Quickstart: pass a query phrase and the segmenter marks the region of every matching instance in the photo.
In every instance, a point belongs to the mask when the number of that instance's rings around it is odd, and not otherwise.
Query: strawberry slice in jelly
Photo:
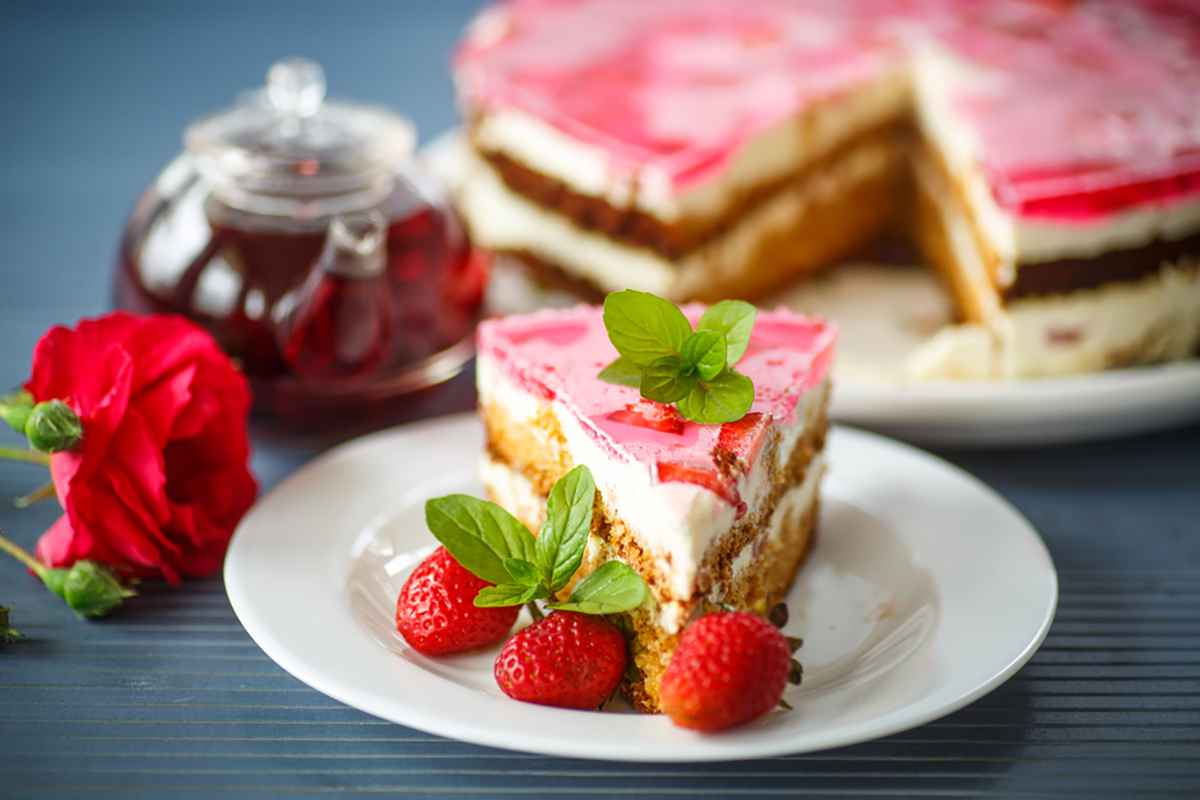
[[[714,457],[719,464],[732,460],[742,472],[748,472],[765,440],[771,419],[769,414],[753,412],[745,415],[742,419],[722,425],[717,444],[714,449]]]
[[[695,484],[716,494],[735,508],[737,517],[741,517],[746,512],[746,506],[739,494],[735,481],[722,474],[715,466],[704,466],[690,465],[676,462],[658,461],[657,466],[657,473],[659,482],[683,482]]]
[[[608,419],[620,423],[637,426],[661,432],[679,435],[684,432],[685,419],[671,406],[644,399],[640,399],[622,409],[609,413]]]

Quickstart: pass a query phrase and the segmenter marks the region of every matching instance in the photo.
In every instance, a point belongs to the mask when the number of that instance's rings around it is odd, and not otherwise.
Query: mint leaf
[[[532,600],[548,596],[540,582],[531,586],[507,583],[483,588],[474,599],[473,604],[477,607],[498,607],[522,605]]]
[[[657,359],[647,366],[643,372],[640,388],[641,396],[663,403],[672,403],[686,396],[695,386],[697,379],[695,375],[686,371],[686,366],[681,357],[674,354]]]
[[[602,565],[585,579],[575,588],[567,602],[549,604],[553,608],[591,614],[613,614],[631,610],[641,605],[647,596],[647,587],[643,579],[629,566],[619,561],[609,561]]]
[[[597,376],[600,380],[613,384],[629,386],[637,389],[640,385],[642,374],[641,368],[624,357],[620,356],[603,369]]]
[[[745,352],[749,343],[757,311],[751,303],[735,300],[725,300],[710,306],[698,322],[697,329],[718,332],[725,336],[727,349],[726,360],[727,365],[732,366],[736,364]]]
[[[494,584],[507,584],[513,580],[504,563],[506,559],[518,559],[532,563],[536,561],[536,544],[532,535],[522,523],[498,505],[466,495],[456,494],[428,500],[425,507],[426,523],[432,533],[450,552],[460,564],[480,578]]]
[[[677,408],[684,417],[703,424],[717,424],[735,421],[744,416],[750,408],[754,399],[754,387],[749,378],[731,369],[727,369],[711,381],[699,381],[688,395],[678,401]]]
[[[719,375],[726,365],[727,344],[723,333],[707,330],[700,330],[690,335],[685,341],[681,351],[681,356],[685,365],[694,369],[701,379],[710,380]]]
[[[504,566],[512,579],[512,583],[525,586],[537,586],[541,584],[541,572],[535,564],[516,558],[509,558],[504,560]]]
[[[592,523],[595,489],[593,478],[587,467],[580,464],[554,483],[548,498],[546,519],[537,539],[538,564],[544,580],[552,592],[556,592],[569,582],[581,564]]]
[[[652,294],[630,290],[608,294],[604,302],[603,318],[610,340],[621,355],[636,366],[645,367],[658,358],[677,354],[691,331],[691,327],[683,313],[671,303]]]

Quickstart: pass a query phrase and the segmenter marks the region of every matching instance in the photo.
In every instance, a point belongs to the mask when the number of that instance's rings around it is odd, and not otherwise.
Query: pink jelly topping
[[[1089,2],[964,3],[955,24],[940,32],[943,42],[980,72],[966,87],[956,88],[951,100],[956,111],[974,129],[981,144],[980,160],[999,204],[1019,214],[1084,222],[1136,206],[1171,203],[1200,192],[1200,6],[1197,2],[1093,0]]]
[[[850,91],[898,64],[905,49],[935,40],[978,68],[985,79],[952,90],[951,105],[978,135],[981,163],[999,204],[1016,214],[1085,222],[1128,208],[1200,196],[1200,5],[1193,0],[972,0],[753,0],[512,0],[484,16],[460,49],[455,66],[467,102],[483,109],[518,108],[607,153],[614,172],[630,177],[651,166],[680,189],[715,176],[755,136],[824,99]]]
[[[802,396],[825,379],[833,354],[836,332],[830,324],[782,310],[759,313],[747,352],[735,367],[753,380],[756,396],[750,413],[740,421],[723,425],[701,425],[682,418],[672,408],[644,400],[636,389],[602,382],[595,375],[616,357],[597,307],[580,306],[569,310],[554,310],[484,322],[478,331],[480,357],[492,360],[515,385],[540,398],[553,399],[574,415],[602,449],[617,460],[642,462],[658,480],[677,480],[704,486],[741,509],[736,480],[754,464],[770,426],[796,423],[795,411]],[[691,305],[683,309],[693,324],[703,312],[703,306]]]
[[[812,10],[791,0],[515,0],[484,16],[457,54],[456,67],[459,84],[472,104],[487,108],[515,107],[530,113],[579,140],[604,149],[618,172],[653,166],[679,187],[698,182],[719,171],[745,141],[819,99],[839,94],[877,75],[897,54],[870,20],[855,12],[861,3],[826,3]]]

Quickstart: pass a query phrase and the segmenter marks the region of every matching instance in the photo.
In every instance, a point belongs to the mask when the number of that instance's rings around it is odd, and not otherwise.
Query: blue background
[[[779,796],[1122,797],[1197,796],[1200,779],[1200,427],[1156,435],[1081,446],[944,455],[990,483],[1026,513],[1043,534],[1061,571],[1063,597],[1055,627],[1035,660],[1003,688],[949,718],[882,741],[820,754],[739,764],[656,766],[613,765],[514,754],[448,741],[376,720],[313,692],[278,669],[252,644],[230,611],[219,579],[196,582],[179,591],[147,585],[144,596],[107,621],[82,624],[13,562],[0,562],[0,604],[9,605],[29,640],[0,652],[0,797],[302,796],[317,793],[377,793],[437,797]],[[122,224],[137,195],[176,152],[187,121],[228,104],[238,90],[259,85],[277,57],[301,53],[324,63],[332,94],[389,104],[413,117],[425,140],[456,120],[447,67],[449,53],[475,4],[466,2],[325,3],[272,2],[4,4],[0,17],[0,387],[24,380],[32,346],[45,327],[106,310],[112,256]],[[333,441],[257,431],[254,467],[266,488]],[[0,528],[29,547],[56,515],[53,503],[19,512],[0,502]],[[33,467],[2,464],[0,497],[18,496],[40,481]],[[437,411],[471,405],[470,380],[459,380],[439,396]],[[425,405],[404,410],[411,417],[430,412]]]

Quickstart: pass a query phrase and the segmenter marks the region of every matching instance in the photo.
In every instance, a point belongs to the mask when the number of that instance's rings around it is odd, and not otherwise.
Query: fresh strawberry
[[[721,452],[729,454],[742,472],[748,471],[764,441],[771,419],[770,415],[757,412],[747,413],[741,420],[722,424],[720,431],[715,455],[719,460]]]
[[[675,462],[659,461],[657,465],[658,480],[662,482],[685,482],[695,484],[712,491],[737,509],[737,516],[741,516],[746,510],[745,504],[741,499],[735,482],[721,473],[715,466],[703,466],[691,465]]]
[[[702,617],[685,629],[662,680],[660,707],[678,726],[704,731],[716,731],[749,722],[779,705],[792,669],[790,644],[784,635],[767,620],[747,612],[719,612]]]
[[[473,602],[480,589],[492,585],[463,568],[444,547],[440,547],[412,571],[401,590],[396,607],[396,628],[413,648],[426,655],[437,656],[460,652],[501,641],[513,627],[520,610],[519,606],[488,608],[477,608]]]
[[[682,434],[684,430],[685,420],[673,406],[640,398],[636,401],[629,404],[623,409],[612,412],[608,416],[609,420],[672,434]]]
[[[506,695],[521,701],[567,708],[596,709],[614,692],[625,670],[627,655],[625,638],[617,628],[602,618],[571,611],[557,611],[521,631],[505,644],[495,662],[494,673],[498,685]]]

